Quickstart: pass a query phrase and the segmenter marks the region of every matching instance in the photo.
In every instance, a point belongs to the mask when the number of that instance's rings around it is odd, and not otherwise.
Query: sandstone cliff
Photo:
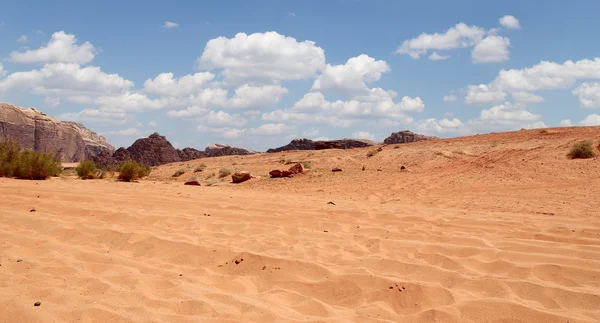
[[[110,154],[114,153],[114,148],[104,137],[97,134],[77,123],[59,121],[33,108],[22,108],[7,104],[0,104],[0,139],[12,140],[17,142],[25,149],[44,152],[54,152],[65,162],[76,162],[86,158],[91,159],[98,155],[105,154]]]
[[[380,144],[373,141],[361,139],[347,139],[335,140],[319,141],[315,141],[308,139],[302,138],[292,140],[289,144],[278,148],[273,148],[266,151],[270,153],[283,151],[292,150],[311,150],[334,149],[348,149],[362,147],[366,147]]]

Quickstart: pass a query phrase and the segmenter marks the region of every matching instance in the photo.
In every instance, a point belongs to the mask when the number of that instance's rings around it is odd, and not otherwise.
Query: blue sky
[[[203,148],[210,143],[224,143],[260,150],[282,145],[299,136],[313,139],[355,137],[383,140],[389,133],[406,129],[443,137],[528,128],[600,124],[600,44],[598,40],[600,1],[508,1],[498,2],[468,1],[425,1],[417,2],[340,0],[336,1],[143,1],[104,1],[100,2],[64,1],[54,5],[46,1],[22,1],[4,5],[0,14],[0,101],[38,109],[59,119],[77,121],[104,135],[116,146],[128,146],[136,139],[158,131],[179,147]]]

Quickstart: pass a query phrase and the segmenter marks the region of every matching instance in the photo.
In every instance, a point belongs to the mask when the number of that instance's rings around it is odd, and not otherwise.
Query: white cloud
[[[481,104],[498,103],[504,100],[506,94],[502,91],[495,90],[489,86],[484,84],[477,85],[469,85],[467,89],[467,95],[465,99],[465,103],[469,105]]]
[[[461,22],[441,34],[437,33],[431,34],[424,33],[417,37],[409,40],[405,40],[395,53],[408,55],[417,60],[422,55],[426,54],[428,50],[442,50],[471,47],[475,45],[482,39],[485,34],[485,30],[483,28],[475,26],[469,26]]]
[[[373,140],[374,142],[375,138],[375,135],[365,131],[357,131],[359,132],[355,132],[352,134],[352,138],[362,139]]]
[[[91,96],[109,95],[122,93],[133,86],[133,82],[127,80],[116,74],[107,74],[101,71],[100,68],[91,66],[83,68],[76,64],[56,63],[44,65],[42,69],[23,72],[15,72],[0,80],[0,92],[23,90],[28,90],[40,95],[73,96],[80,96],[84,95]]]
[[[45,97],[44,102],[44,106],[51,108],[54,108],[60,104],[60,98],[56,97]]]
[[[544,101],[545,100],[541,97],[525,91],[517,91],[519,92],[515,92],[511,93],[511,95],[516,102],[525,104],[526,103],[539,103]]]
[[[149,79],[144,82],[144,92],[152,95],[177,97],[188,96],[200,92],[208,83],[214,79],[215,75],[209,72],[202,72],[191,75],[186,75],[178,79],[174,78],[173,73],[161,73],[153,79]]]
[[[383,73],[390,71],[390,69],[386,62],[381,60],[377,61],[367,55],[363,54],[356,57],[352,57],[343,65],[327,65],[323,72],[313,84],[312,90],[323,91],[331,90],[347,94],[349,93],[364,92],[367,90],[367,84],[379,80]]]
[[[305,41],[299,42],[291,37],[287,37],[276,32],[267,32],[248,35],[244,33],[237,33],[234,38],[219,37],[208,41],[202,54],[197,61],[199,68],[214,69],[223,69],[221,75],[227,83],[239,84],[250,81],[257,81],[271,83],[286,80],[294,80],[312,78],[325,67],[325,55],[323,49],[317,46],[311,41]]]
[[[560,126],[565,127],[573,126],[572,125],[572,121],[569,119],[565,119],[560,121]]]
[[[212,127],[239,127],[243,126],[247,124],[247,120],[242,117],[238,114],[229,114],[225,112],[221,111],[208,111],[199,118],[198,119],[201,123],[205,125],[209,125]]]
[[[587,126],[596,126],[600,125],[600,115],[596,114],[590,114],[592,115],[588,115],[586,118],[579,122],[580,125]]]
[[[292,12],[288,12],[288,16],[290,16],[295,17],[296,15],[296,13]]]
[[[152,121],[149,121],[148,124],[149,127],[156,127],[158,126],[157,121],[156,123],[153,119]]]
[[[102,96],[96,99],[94,103],[98,106],[100,110],[108,111],[131,112],[137,112],[149,110],[157,110],[164,107],[165,103],[160,100],[150,99],[143,94],[126,92],[120,95],[114,96]]]
[[[94,99],[88,96],[82,95],[76,95],[72,96],[66,97],[69,102],[80,104],[89,104],[93,103]]]
[[[580,106],[584,108],[596,108],[600,107],[600,83],[595,82],[593,83],[586,83],[582,83],[582,84],[572,91],[573,95],[577,95],[579,98]]]
[[[131,136],[140,136],[143,134],[142,133],[139,129],[135,128],[127,128],[127,129],[112,131],[110,131],[103,134],[107,135],[122,136],[128,137]]]
[[[505,102],[505,103],[498,105],[486,110],[482,110],[480,114],[480,120],[487,121],[507,122],[526,121],[534,121],[540,119],[542,115],[535,115],[528,111],[518,107],[514,105],[509,102]]]
[[[499,36],[489,36],[485,38],[475,46],[472,52],[472,57],[473,63],[489,63],[500,62],[505,61],[509,59],[509,52],[508,48],[510,45],[510,41],[508,38]]]
[[[17,38],[17,42],[22,43],[26,43],[28,40],[28,36],[24,35],[22,35]]]
[[[73,34],[68,34],[63,31],[59,31],[54,33],[47,44],[35,50],[28,50],[24,52],[12,52],[9,57],[10,61],[22,63],[72,63],[83,64],[91,62],[97,53],[92,43],[86,42],[81,45],[77,45],[77,40]]]
[[[447,95],[443,97],[443,101],[444,103],[455,102],[457,100],[457,96],[453,94],[448,94],[450,95]]]
[[[446,60],[450,58],[450,56],[448,55],[441,55],[436,52],[433,52],[428,58],[429,60],[436,61]]]
[[[286,88],[279,85],[271,85],[253,86],[245,84],[235,89],[234,95],[226,106],[237,108],[247,108],[251,107],[258,108],[270,107],[280,102],[283,96],[289,92]]]
[[[508,29],[520,29],[521,27],[518,19],[511,15],[506,15],[501,18],[500,19],[499,21],[502,26]]]
[[[172,117],[177,117],[182,118],[193,117],[203,115],[209,112],[210,111],[207,107],[201,106],[191,106],[187,108],[182,110],[171,110],[167,112],[167,116]]]
[[[462,121],[457,118],[450,119],[446,118],[440,120],[432,118],[430,119],[425,119],[416,121],[415,124],[416,129],[420,132],[429,134],[432,133],[436,134],[453,133],[462,133],[466,132],[465,126]]]
[[[280,136],[287,135],[293,133],[297,128],[283,124],[264,124],[258,127],[246,129],[229,128],[225,127],[221,128],[217,127],[218,128],[201,125],[197,127],[197,131],[205,133],[211,133],[226,138],[237,138],[251,136]]]
[[[163,25],[164,28],[169,28],[167,29],[174,28],[181,26],[177,23],[168,21],[165,21]]]
[[[102,111],[97,109],[85,109],[76,113],[64,113],[58,116],[57,119],[62,120],[79,122],[83,123],[87,122],[94,123],[119,124],[124,124],[127,120],[127,114],[123,112]]]
[[[0,77],[5,75],[6,73],[6,71],[5,71],[3,66],[1,62],[0,64]]]

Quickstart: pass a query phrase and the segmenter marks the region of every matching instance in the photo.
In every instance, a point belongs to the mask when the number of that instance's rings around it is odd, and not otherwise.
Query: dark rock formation
[[[137,162],[152,166],[156,166],[169,163],[184,161],[189,159],[182,160],[181,156],[187,156],[187,153],[184,152],[173,147],[166,137],[162,136],[157,133],[154,133],[148,137],[136,140],[131,146],[126,149],[120,147],[113,156],[116,162],[121,162],[129,158]]]
[[[271,153],[292,150],[314,150],[315,148],[315,143],[313,140],[302,138],[299,139],[294,139],[287,145],[277,148],[269,149],[268,148],[267,153]]]
[[[419,141],[439,139],[434,136],[427,136],[419,134],[414,133],[408,130],[403,131],[393,133],[388,137],[384,141],[385,144],[392,144],[407,143]]]
[[[379,143],[373,141],[360,139],[343,139],[339,140],[319,141],[313,141],[309,139],[294,139],[287,145],[277,148],[267,150],[268,153],[278,152],[292,150],[311,150],[334,149],[347,149],[363,147],[367,147],[379,144]]]
[[[237,172],[232,175],[232,182],[235,183],[241,183],[250,180],[252,177],[250,172],[246,171],[240,171],[242,172]]]
[[[33,108],[22,108],[7,104],[0,104],[0,140],[12,140],[18,142],[22,148],[42,152],[53,152],[65,162],[75,162],[85,159],[91,159],[103,155],[111,155],[114,151],[114,147],[102,136],[95,133],[78,123],[59,121]]]
[[[192,177],[188,179],[184,184],[185,185],[197,186],[201,186],[201,184],[197,178],[196,177]]]
[[[224,156],[235,155],[250,155],[255,154],[258,152],[243,148],[233,147],[228,145],[222,144],[211,144],[206,147],[204,152],[207,156],[212,157]]]

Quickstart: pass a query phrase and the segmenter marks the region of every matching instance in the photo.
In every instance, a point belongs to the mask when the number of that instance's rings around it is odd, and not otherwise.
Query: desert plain
[[[600,142],[600,127],[575,127],[500,133],[386,146],[372,158],[365,155],[374,148],[291,152],[210,158],[160,166],[138,183],[122,183],[111,179],[85,181],[66,175],[44,181],[26,181],[0,178],[0,322],[504,322],[600,323],[600,158],[570,160],[565,155],[578,139],[592,139],[596,147]],[[311,162],[307,173],[291,178],[269,179],[269,170],[288,167],[280,161]],[[247,182],[232,185],[228,178],[206,185],[206,178],[223,168],[250,172],[256,177]],[[192,175],[202,179],[203,186],[183,186],[183,182]],[[182,167],[187,173],[175,179],[171,175]],[[208,166],[200,173],[192,172],[200,162]],[[343,172],[330,172],[336,166]]]

